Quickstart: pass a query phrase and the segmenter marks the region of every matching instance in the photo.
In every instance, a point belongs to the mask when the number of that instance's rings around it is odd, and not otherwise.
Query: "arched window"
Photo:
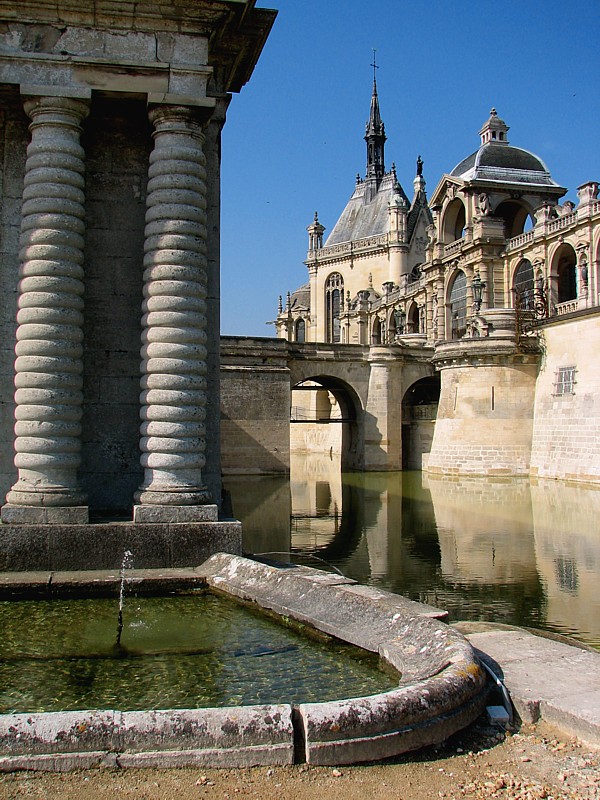
[[[515,294],[515,306],[524,309],[532,309],[534,302],[534,271],[531,262],[524,258],[520,263],[514,275],[513,286]]]
[[[379,318],[376,317],[373,323],[371,342],[371,344],[375,345],[379,345],[383,343],[384,333],[384,329],[381,322]]]
[[[305,343],[305,328],[306,328],[304,319],[298,319],[296,323],[295,330],[295,342]]]
[[[419,308],[417,304],[413,304],[412,308],[410,310],[408,315],[407,326],[407,333],[420,333],[420,313]]]
[[[456,275],[453,281],[450,292],[451,338],[456,339],[462,338],[466,332],[467,292],[467,281],[466,274],[460,269]]]
[[[341,274],[337,273],[332,273],[327,279],[325,287],[326,332],[326,341],[336,343],[340,342],[340,320],[341,298],[343,297],[344,283]]]
[[[569,301],[577,298],[576,263],[576,256],[573,248],[567,245],[564,250],[559,259],[557,269],[557,302],[560,303]]]

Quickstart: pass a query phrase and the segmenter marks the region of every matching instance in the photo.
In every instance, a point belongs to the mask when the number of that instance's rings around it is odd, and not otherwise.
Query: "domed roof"
[[[516,182],[539,183],[545,185],[555,185],[545,164],[539,157],[529,151],[506,144],[490,143],[485,144],[457,165],[450,174],[465,180],[475,180],[480,179]]]
[[[481,143],[479,149],[463,160],[453,169],[450,175],[466,181],[495,181],[505,183],[524,183],[545,186],[557,186],[542,159],[529,151],[510,145],[507,139],[508,126],[498,116],[495,109],[492,109],[490,117],[480,131]]]

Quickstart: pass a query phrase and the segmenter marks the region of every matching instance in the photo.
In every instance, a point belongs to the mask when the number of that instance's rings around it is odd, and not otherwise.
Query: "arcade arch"
[[[361,448],[362,406],[358,396],[351,386],[340,379],[316,374],[292,386],[291,392],[290,439],[290,451],[292,455],[305,454],[320,454],[330,459],[339,458],[342,471],[361,468]]]
[[[424,453],[430,453],[439,401],[441,386],[440,375],[438,373],[417,380],[405,392],[402,403],[402,470],[422,469],[422,458]]]
[[[533,222],[530,209],[523,203],[516,200],[505,200],[498,205],[494,212],[494,216],[502,219],[504,223],[504,232],[505,238],[509,239],[519,235],[532,226]]]
[[[460,198],[454,198],[447,206],[443,214],[441,227],[442,235],[441,240],[444,244],[448,244],[457,240],[463,237],[466,221],[466,212],[464,204]]]
[[[552,261],[550,274],[555,302],[559,304],[576,299],[578,295],[577,286],[577,257],[574,249],[570,243],[565,242],[555,251]]]

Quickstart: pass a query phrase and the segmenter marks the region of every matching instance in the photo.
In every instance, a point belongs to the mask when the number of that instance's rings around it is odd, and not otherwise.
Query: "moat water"
[[[600,650],[600,489],[525,479],[452,478],[432,476],[421,472],[371,473],[340,473],[339,465],[324,458],[294,458],[290,480],[278,477],[228,477],[224,483],[231,495],[234,513],[243,523],[245,553],[270,553],[276,558],[337,570],[363,583],[377,586],[447,610],[450,620],[486,620],[535,628],[571,637]]]

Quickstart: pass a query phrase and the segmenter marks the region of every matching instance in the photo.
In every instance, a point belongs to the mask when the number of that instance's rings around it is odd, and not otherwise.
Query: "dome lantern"
[[[490,117],[480,130],[481,144],[484,145],[491,142],[495,143],[508,144],[507,132],[509,128],[503,120],[498,117],[496,109],[492,108],[490,113]]]

